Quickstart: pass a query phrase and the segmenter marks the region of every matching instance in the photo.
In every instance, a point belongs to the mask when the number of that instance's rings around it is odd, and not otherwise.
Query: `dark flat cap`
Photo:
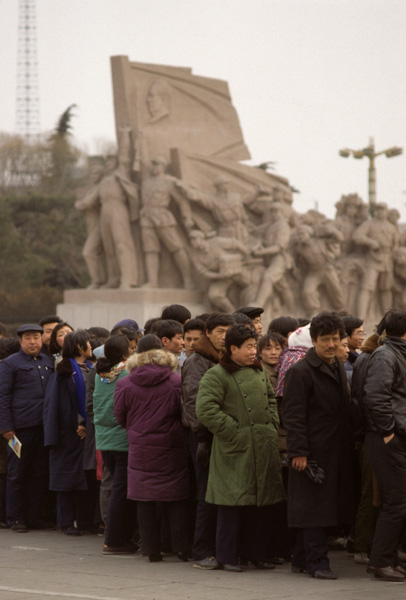
[[[248,317],[252,319],[257,317],[261,315],[264,311],[264,309],[259,307],[241,307],[243,308],[239,308],[236,312],[242,313],[248,316]]]
[[[25,332],[38,332],[43,333],[43,327],[37,324],[27,324],[20,326],[17,330],[17,335],[20,336]]]

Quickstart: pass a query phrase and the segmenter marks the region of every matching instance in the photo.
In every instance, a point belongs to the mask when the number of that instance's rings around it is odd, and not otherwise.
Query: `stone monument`
[[[92,169],[89,190],[75,205],[86,216],[89,236],[83,251],[91,279],[90,290],[66,290],[59,314],[75,326],[112,325],[121,318],[134,317],[139,322],[160,314],[163,305],[172,303],[187,304],[193,314],[215,310],[231,312],[240,305],[257,305],[265,308],[264,321],[280,313],[311,317],[322,308],[350,311],[370,320],[377,318],[394,303],[401,305],[406,278],[405,267],[406,238],[399,233],[397,211],[378,203],[376,217],[370,220],[367,206],[357,194],[344,195],[336,204],[337,212],[334,222],[314,209],[300,216],[294,209],[292,192],[287,179],[240,162],[250,157],[226,82],[193,74],[190,68],[155,65],[132,62],[125,56],[116,56],[111,59],[118,153]]]
[[[214,307],[236,307],[240,297],[247,298],[253,293],[248,290],[253,277],[249,264],[262,268],[254,256],[246,260],[249,251],[243,244],[254,246],[247,229],[260,224],[261,216],[249,209],[249,202],[258,195],[258,189],[277,190],[292,199],[287,179],[242,164],[238,161],[250,158],[226,82],[194,75],[191,69],[131,62],[124,55],[111,58],[115,117],[117,130],[118,158],[106,159],[103,172],[93,177],[87,195],[75,204],[86,215],[89,236],[83,251],[91,278],[90,290],[66,290],[63,304],[58,307],[59,313],[76,326],[103,323],[109,325],[131,312],[140,322],[158,314],[162,305],[174,302],[188,305],[195,312],[202,312]],[[202,277],[192,256],[197,256],[189,235],[193,229],[209,236],[209,246],[216,258],[224,247],[218,270],[227,281],[216,284],[218,289],[229,289],[230,300],[221,302],[212,278]],[[245,261],[246,274],[231,273],[240,259]],[[203,263],[207,254],[201,251],[200,259]],[[240,242],[239,251],[231,251]]]

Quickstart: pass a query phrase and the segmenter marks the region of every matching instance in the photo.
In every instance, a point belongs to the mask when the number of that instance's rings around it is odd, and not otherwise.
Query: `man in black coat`
[[[336,313],[324,311],[311,320],[310,333],[314,347],[309,349],[305,357],[290,368],[286,375],[282,408],[284,425],[287,431],[287,447],[291,465],[289,472],[288,501],[288,525],[298,529],[291,569],[295,572],[306,572],[318,579],[336,579],[336,575],[330,570],[326,528],[345,523],[351,523],[354,515],[352,464],[352,441],[350,423],[349,385],[343,364],[336,359],[335,354],[344,331],[342,321]],[[322,484],[312,482],[306,475],[309,460],[314,461],[324,470],[325,480]]]
[[[406,311],[392,310],[385,314],[386,337],[382,346],[373,353],[368,363],[364,388],[363,404],[365,412],[366,427],[365,448],[378,483],[382,504],[373,539],[368,570],[386,581],[406,581],[406,564],[398,565],[397,552],[401,531],[406,519]]]

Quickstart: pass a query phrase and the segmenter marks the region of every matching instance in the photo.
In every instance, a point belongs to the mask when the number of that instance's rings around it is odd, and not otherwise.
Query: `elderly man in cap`
[[[28,324],[20,327],[17,331],[20,341],[20,350],[2,361],[0,365],[0,432],[6,440],[11,440],[16,436],[22,445],[20,458],[8,447],[6,507],[7,521],[12,530],[18,532],[26,532],[28,527],[39,528],[44,496],[47,489],[48,475],[47,453],[44,448],[43,419],[43,407],[46,387],[53,370],[53,358],[41,353],[43,327],[35,324]]]

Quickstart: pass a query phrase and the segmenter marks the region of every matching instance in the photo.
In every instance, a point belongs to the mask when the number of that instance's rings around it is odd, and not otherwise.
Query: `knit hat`
[[[295,346],[295,347],[299,346],[307,348],[311,348],[313,345],[310,334],[310,324],[303,327],[300,327],[291,334],[288,339],[288,346],[291,347]]]
[[[116,323],[112,329],[115,329],[121,327],[125,327],[136,330],[135,331],[136,333],[145,331],[143,330],[145,329],[141,329],[136,321],[131,319],[124,319]]]

